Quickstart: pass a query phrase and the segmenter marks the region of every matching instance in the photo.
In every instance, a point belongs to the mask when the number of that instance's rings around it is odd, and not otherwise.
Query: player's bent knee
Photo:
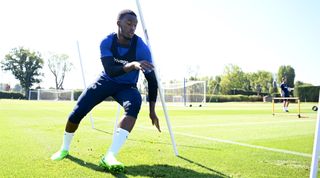
[[[123,106],[125,110],[126,113],[124,114],[135,118],[137,118],[138,115],[141,107],[142,101],[142,99],[141,98],[137,98],[134,100],[130,101],[129,100],[127,104],[123,104],[125,105]]]
[[[75,124],[79,124],[81,121],[86,115],[88,113],[86,109],[81,109],[78,107],[74,109],[70,114],[68,120],[73,123]]]

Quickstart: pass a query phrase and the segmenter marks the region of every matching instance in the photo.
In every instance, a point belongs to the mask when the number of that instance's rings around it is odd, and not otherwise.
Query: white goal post
[[[74,91],[72,90],[65,90],[47,89],[38,89],[34,90],[29,90],[29,100],[44,100],[61,101],[74,101]]]

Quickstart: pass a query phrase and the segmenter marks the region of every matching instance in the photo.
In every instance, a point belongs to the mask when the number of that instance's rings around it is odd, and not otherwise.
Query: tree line
[[[214,77],[210,76],[205,77],[191,76],[188,80],[203,80],[207,81],[207,94],[222,94],[226,95],[231,94],[235,94],[240,91],[250,93],[255,93],[258,95],[274,95],[279,93],[278,88],[282,78],[287,77],[287,84],[292,88],[302,85],[312,85],[297,80],[295,84],[295,69],[289,65],[279,66],[277,74],[262,70],[255,72],[245,73],[239,66],[232,64],[226,65],[222,74]],[[41,82],[44,74],[40,72],[44,65],[44,59],[40,53],[32,51],[23,47],[19,47],[11,50],[0,63],[2,70],[10,71],[20,83],[25,92],[25,96],[28,97],[29,91],[32,86]],[[54,77],[55,87],[57,89],[63,89],[63,84],[66,73],[70,71],[73,65],[68,59],[70,57],[65,54],[57,54],[51,53],[47,58],[47,65]]]
[[[271,95],[273,96],[279,94],[279,86],[281,83],[283,77],[286,77],[288,86],[292,88],[297,87],[303,85],[312,85],[301,81],[295,81],[295,72],[294,68],[289,65],[283,65],[278,68],[277,74],[274,74],[268,71],[263,70],[259,70],[256,72],[251,72],[247,73],[242,70],[239,66],[232,64],[227,64],[224,69],[223,74],[213,77],[197,77],[191,76],[188,80],[203,80],[207,81],[207,93],[215,95],[220,94],[224,95],[237,94],[241,91],[250,95],[256,94],[257,95]]]
[[[23,47],[19,47],[12,49],[9,53],[5,55],[4,59],[0,63],[1,70],[10,71],[20,83],[20,85],[23,89],[25,93],[25,97],[28,98],[29,91],[32,86],[41,82],[42,81],[41,77],[45,75],[40,71],[44,66],[44,59],[40,53],[31,50]],[[54,76],[55,84],[56,89],[63,89],[63,84],[66,73],[70,71],[72,67],[72,63],[68,61],[69,56],[65,54],[57,54],[51,53],[47,59],[49,68],[51,72]]]

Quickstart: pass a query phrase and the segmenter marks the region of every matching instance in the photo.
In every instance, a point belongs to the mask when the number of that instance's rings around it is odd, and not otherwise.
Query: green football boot
[[[116,159],[113,155],[109,154],[107,157],[103,157],[100,162],[99,165],[101,167],[110,172],[114,174],[118,174],[124,171],[124,164],[116,160]]]
[[[64,159],[69,153],[69,151],[65,150],[59,150],[59,151],[55,153],[51,156],[51,160],[57,161],[60,160]]]

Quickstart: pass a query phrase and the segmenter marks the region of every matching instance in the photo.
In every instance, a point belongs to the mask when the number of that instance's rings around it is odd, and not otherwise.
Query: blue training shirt
[[[281,83],[280,88],[281,86],[281,91],[282,93],[281,92],[282,97],[289,97],[289,88],[287,84],[285,83]]]
[[[136,49],[135,48],[136,54],[135,59],[129,59],[124,62],[136,61],[140,61],[144,60],[149,61],[151,64],[152,62],[151,54],[149,48],[139,36],[137,36],[137,40]],[[102,76],[117,83],[130,84],[136,84],[138,80],[139,75],[139,71],[138,70],[134,70],[132,71],[116,77],[111,77],[104,71],[102,72]],[[102,41],[100,45],[100,51],[101,55],[100,57],[101,59],[105,57],[115,57],[111,49],[112,43],[116,33],[112,33],[109,35],[104,39]],[[118,53],[118,54],[122,56],[126,54],[129,50],[131,45],[132,40],[131,39],[130,46],[122,46],[119,44],[117,45]]]

